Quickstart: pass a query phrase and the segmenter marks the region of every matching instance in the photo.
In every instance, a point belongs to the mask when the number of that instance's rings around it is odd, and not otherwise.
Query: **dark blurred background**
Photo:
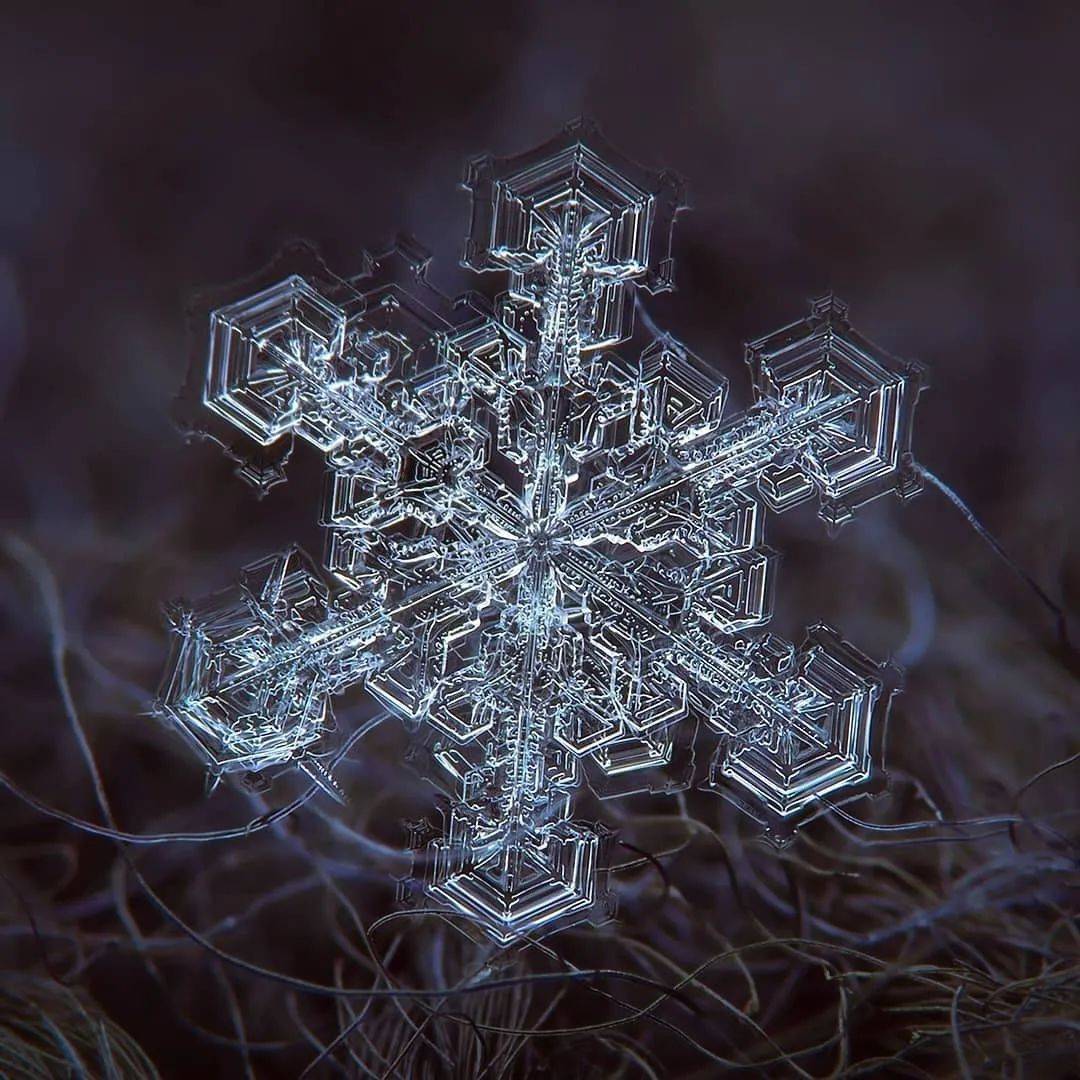
[[[650,313],[730,378],[737,406],[749,399],[741,344],[803,315],[807,299],[833,288],[850,306],[854,325],[888,350],[929,364],[933,383],[916,416],[916,455],[963,497],[1058,604],[1079,600],[1080,318],[1080,8],[1073,4],[276,3],[227,4],[0,4],[0,507],[9,539],[2,567],[3,770],[51,805],[97,820],[93,792],[57,691],[43,587],[63,614],[71,682],[119,820],[132,831],[238,823],[250,809],[234,792],[204,800],[198,764],[145,714],[167,649],[159,602],[227,585],[245,561],[296,540],[317,553],[318,457],[298,451],[287,483],[259,502],[212,445],[185,445],[169,419],[192,345],[186,313],[198,291],[252,274],[292,238],[310,239],[343,274],[403,229],[434,252],[433,281],[451,293],[475,286],[458,266],[468,201],[457,186],[467,155],[520,153],[585,113],[629,156],[686,177],[693,209],[677,221],[677,292],[649,300]],[[1077,665],[1045,609],[936,491],[903,506],[882,500],[830,542],[809,513],[769,524],[783,557],[776,628],[789,636],[824,618],[874,656],[895,656],[908,668],[908,689],[894,711],[889,755],[954,819],[1006,813],[1025,779],[1076,750]],[[62,978],[124,1026],[167,1076],[222,1075],[296,1075],[308,1058],[287,1048],[239,1051],[231,999],[259,1014],[257,990],[198,980],[199,951],[164,945],[160,982],[118,912],[126,895],[146,936],[175,930],[117,879],[113,846],[49,823],[4,794],[5,966],[11,978]],[[912,867],[904,904],[955,911],[957,882],[1018,855],[992,843],[933,847],[933,870]],[[675,905],[713,914],[724,935],[754,923],[737,906],[724,869],[689,848],[666,862]],[[256,865],[174,901],[199,926],[251,903],[264,871]],[[634,915],[656,872],[624,897],[623,934],[665,934],[680,942],[688,968],[716,950],[690,923]],[[357,767],[381,799],[369,828],[387,845],[402,846],[393,736],[384,768]],[[633,1030],[659,1074],[718,1068],[658,1026]],[[224,849],[189,848],[147,862],[163,890],[182,875],[217,874]],[[1046,968],[1061,947],[1053,912],[1075,912],[1075,878],[1067,878],[1031,927]],[[910,1038],[909,1020],[882,1019],[859,1060],[893,1052]],[[1076,771],[1065,766],[1038,784],[1049,807],[1075,806]],[[394,910],[384,870],[360,882],[365,919]],[[992,1073],[1012,1067],[972,1029],[966,1067]],[[933,1073],[960,1068],[947,1032],[922,1064]],[[300,1042],[298,1027],[271,1017],[249,1040]],[[288,925],[299,937],[278,967],[303,953],[313,899]],[[881,821],[927,816],[927,805],[896,796]],[[769,1018],[771,1027],[826,1007],[793,999]],[[584,1036],[574,1067],[613,1051]],[[327,1042],[336,1020],[328,1012],[307,1022]],[[964,900],[966,913],[997,903],[996,891]],[[715,799],[714,826],[738,830]],[[902,902],[866,908],[900,920]],[[1075,1016],[1075,986],[1056,990]],[[553,1041],[538,1040],[537,1069]],[[1022,875],[1009,895],[1031,894]]]

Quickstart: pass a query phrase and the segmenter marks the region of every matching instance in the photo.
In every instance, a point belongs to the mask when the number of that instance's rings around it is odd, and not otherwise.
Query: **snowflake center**
[[[264,488],[279,480],[295,436],[315,445],[328,459],[325,573],[294,548],[247,567],[236,591],[177,614],[177,650],[158,705],[220,772],[267,773],[298,764],[334,792],[321,764],[333,739],[332,698],[358,685],[407,722],[419,741],[415,756],[450,800],[442,835],[421,837],[424,894],[504,941],[604,912],[602,832],[572,819],[572,798],[584,783],[603,798],[645,791],[675,791],[693,783],[697,732],[715,735],[707,782],[781,836],[833,794],[866,790],[877,774],[875,748],[896,679],[824,626],[813,626],[801,648],[762,631],[771,617],[776,557],[764,542],[764,517],[817,497],[822,518],[834,528],[878,495],[918,490],[909,442],[921,371],[879,350],[850,327],[845,307],[832,296],[816,301],[809,317],[747,346],[756,404],[739,416],[725,418],[727,380],[640,313],[635,291],[671,288],[670,231],[681,197],[674,177],[638,168],[581,125],[520,159],[475,161],[466,177],[474,207],[465,265],[510,278],[493,307],[471,295],[452,303],[427,284],[424,256],[405,246],[367,260],[365,274],[344,280],[307,256],[290,276],[212,313],[209,363],[195,374],[194,393],[221,426],[210,430]]]

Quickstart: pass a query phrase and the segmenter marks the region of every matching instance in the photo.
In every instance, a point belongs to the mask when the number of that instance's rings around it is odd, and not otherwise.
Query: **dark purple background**
[[[929,364],[933,383],[916,417],[916,455],[955,486],[1057,600],[1080,595],[1077,549],[1080,298],[1080,8],[1066,4],[331,4],[4,5],[0,35],[0,506],[7,523],[54,567],[71,635],[130,685],[76,678],[121,817],[130,822],[199,800],[199,769],[144,716],[166,649],[158,602],[227,584],[245,560],[298,539],[317,553],[318,459],[298,452],[286,484],[258,503],[212,446],[185,446],[168,419],[191,349],[185,311],[197,290],[251,274],[292,237],[311,239],[341,273],[359,268],[361,249],[410,231],[435,253],[434,280],[451,292],[471,285],[458,267],[468,199],[456,187],[466,155],[522,152],[584,112],[630,157],[686,176],[694,209],[677,222],[677,293],[650,301],[652,315],[731,378],[736,405],[747,401],[740,343],[803,315],[807,299],[831,288],[849,302],[856,327],[891,351]],[[824,617],[873,655],[901,654],[911,673],[893,728],[894,742],[958,814],[986,812],[993,791],[1060,755],[1075,711],[1076,688],[1058,671],[1050,618],[935,492],[904,507],[884,500],[830,544],[808,514],[770,523],[772,541],[785,553],[776,627],[787,634]],[[21,571],[4,564],[4,765],[55,805],[93,815],[92,800],[53,689],[41,608]]]
[[[1022,500],[1038,506],[1013,538],[1046,559],[1041,530],[1059,528],[1075,456],[1079,147],[1075,134],[1080,16],[1068,5],[1000,7],[744,5],[401,5],[197,5],[170,15],[152,5],[62,13],[58,4],[9,14],[0,44],[4,109],[0,114],[0,227],[6,255],[0,269],[5,512],[58,554],[84,541],[170,541],[214,506],[215,536],[194,556],[226,565],[229,541],[261,546],[295,536],[294,525],[268,537],[264,520],[210,452],[184,449],[167,424],[169,402],[183,375],[188,347],[182,313],[195,289],[249,274],[291,237],[310,238],[343,272],[401,228],[419,237],[436,254],[435,277],[452,291],[466,283],[457,265],[467,200],[454,189],[466,154],[526,149],[582,111],[598,119],[613,142],[647,164],[670,166],[688,178],[694,211],[680,219],[676,241],[679,293],[653,304],[654,315],[741,384],[740,343],[802,314],[806,298],[832,287],[851,304],[855,324],[886,347],[932,365],[934,389],[918,421],[921,458],[960,485],[984,514],[999,521]],[[275,500],[294,500],[310,535],[309,492],[292,492]],[[165,586],[186,587],[190,570],[178,567]]]

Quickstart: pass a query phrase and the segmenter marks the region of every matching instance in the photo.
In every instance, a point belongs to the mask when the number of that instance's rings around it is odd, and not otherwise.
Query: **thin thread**
[[[1040,600],[1056,617],[1058,636],[1063,646],[1071,652],[1072,646],[1068,635],[1067,614],[1064,608],[1053,600],[1043,588],[1019,563],[1008,554],[1000,543],[966,503],[950,486],[921,464],[916,466],[917,471],[941,492],[964,517],[967,522],[990,547],[998,557],[1016,573],[1033,591]]]

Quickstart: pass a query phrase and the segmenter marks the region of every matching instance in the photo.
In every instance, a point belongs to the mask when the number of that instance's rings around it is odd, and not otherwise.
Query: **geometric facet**
[[[830,801],[870,789],[879,777],[885,718],[899,678],[821,625],[798,648],[767,632],[779,560],[764,540],[766,510],[782,511],[816,494],[831,526],[888,490],[912,494],[911,426],[922,370],[890,357],[851,329],[844,306],[831,297],[815,303],[810,317],[748,346],[756,403],[726,419],[727,381],[673,338],[634,321],[635,289],[661,290],[671,285],[670,232],[681,198],[676,180],[629,163],[582,123],[529,155],[473,161],[465,181],[473,197],[467,266],[508,273],[507,289],[492,305],[471,295],[453,303],[426,282],[427,256],[409,243],[363,261],[364,273],[342,280],[309,255],[284,279],[222,304],[210,314],[210,347],[191,384],[230,436],[215,435],[267,485],[281,475],[264,448],[295,434],[325,455],[328,469],[320,519],[326,531],[325,575],[295,548],[248,566],[235,588],[174,613],[174,648],[157,711],[189,739],[213,772],[271,772],[295,763],[316,775],[332,729],[331,698],[361,687],[415,733],[415,759],[449,802],[441,835],[418,835],[414,890],[429,906],[454,913],[502,945],[612,912],[602,869],[603,831],[572,821],[572,797],[585,782],[603,799],[640,791],[675,792],[693,782],[697,733],[719,739],[706,781],[781,837]]]

